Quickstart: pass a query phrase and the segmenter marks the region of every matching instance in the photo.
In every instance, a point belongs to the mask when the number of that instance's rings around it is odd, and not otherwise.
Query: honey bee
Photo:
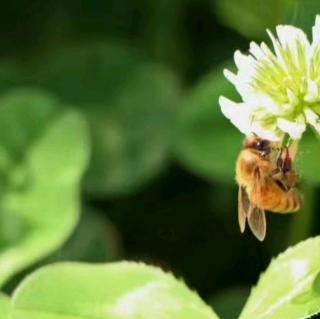
[[[250,228],[253,233],[260,241],[264,240],[266,233],[266,218],[265,211],[284,213],[295,212],[299,210],[302,205],[302,198],[296,187],[299,178],[292,166],[292,159],[294,155],[291,155],[288,148],[283,148],[280,144],[253,136],[246,139],[243,148],[238,157],[236,165],[236,180],[239,186],[238,201],[238,218],[241,232],[244,232],[247,219]]]

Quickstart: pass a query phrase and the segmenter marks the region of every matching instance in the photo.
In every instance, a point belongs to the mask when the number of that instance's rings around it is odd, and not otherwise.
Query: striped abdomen
[[[250,200],[258,207],[265,210],[282,213],[295,212],[301,208],[302,204],[302,198],[300,194],[296,188],[292,188],[287,191],[283,190],[277,183],[276,181],[271,178],[263,187],[262,185],[260,189],[255,188],[255,192],[249,193]]]

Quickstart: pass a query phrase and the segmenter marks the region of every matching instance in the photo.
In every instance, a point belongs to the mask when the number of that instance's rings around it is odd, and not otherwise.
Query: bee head
[[[256,137],[252,138],[247,138],[244,143],[244,148],[249,149],[257,153],[261,156],[264,157],[270,154],[273,148],[272,142],[268,141],[270,140],[263,139]]]

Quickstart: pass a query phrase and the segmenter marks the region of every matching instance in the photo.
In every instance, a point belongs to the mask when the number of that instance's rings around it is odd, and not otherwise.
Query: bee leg
[[[271,178],[275,179],[279,180],[283,178],[283,174],[284,175],[282,171],[278,169],[275,169],[271,172],[270,177],[273,177]]]
[[[299,177],[298,176],[293,170],[292,167],[292,159],[290,156],[288,148],[284,148],[281,152],[277,161],[277,168],[272,171],[271,176],[281,188],[282,189],[287,192],[291,189],[297,185]]]
[[[276,169],[271,173],[271,177],[282,190],[286,192],[290,190],[291,186],[289,184],[287,180],[287,174],[286,174],[282,171],[278,169]]]
[[[282,169],[284,173],[288,172],[292,170],[292,160],[289,154],[289,151],[287,147],[286,149],[286,154],[284,159],[283,160]]]
[[[286,180],[286,184],[290,189],[296,187],[298,183],[299,177],[297,173],[292,170],[291,170],[287,172],[286,171],[285,178],[286,176],[285,182]]]

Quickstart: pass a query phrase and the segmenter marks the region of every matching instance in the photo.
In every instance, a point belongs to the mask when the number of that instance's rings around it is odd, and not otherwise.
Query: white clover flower
[[[253,133],[263,138],[275,141],[282,140],[287,133],[293,140],[300,139],[308,122],[320,134],[320,18],[318,14],[312,32],[312,43],[309,42],[305,33],[296,27],[288,25],[280,25],[276,27],[277,38],[268,29],[267,31],[272,41],[274,52],[271,51],[265,43],[258,44],[251,41],[248,55],[243,54],[239,51],[235,51],[234,58],[238,70],[237,74],[224,70],[225,77],[235,86],[241,97],[243,102],[236,103],[224,97],[220,97],[219,102],[223,113],[242,133],[249,135]]]

